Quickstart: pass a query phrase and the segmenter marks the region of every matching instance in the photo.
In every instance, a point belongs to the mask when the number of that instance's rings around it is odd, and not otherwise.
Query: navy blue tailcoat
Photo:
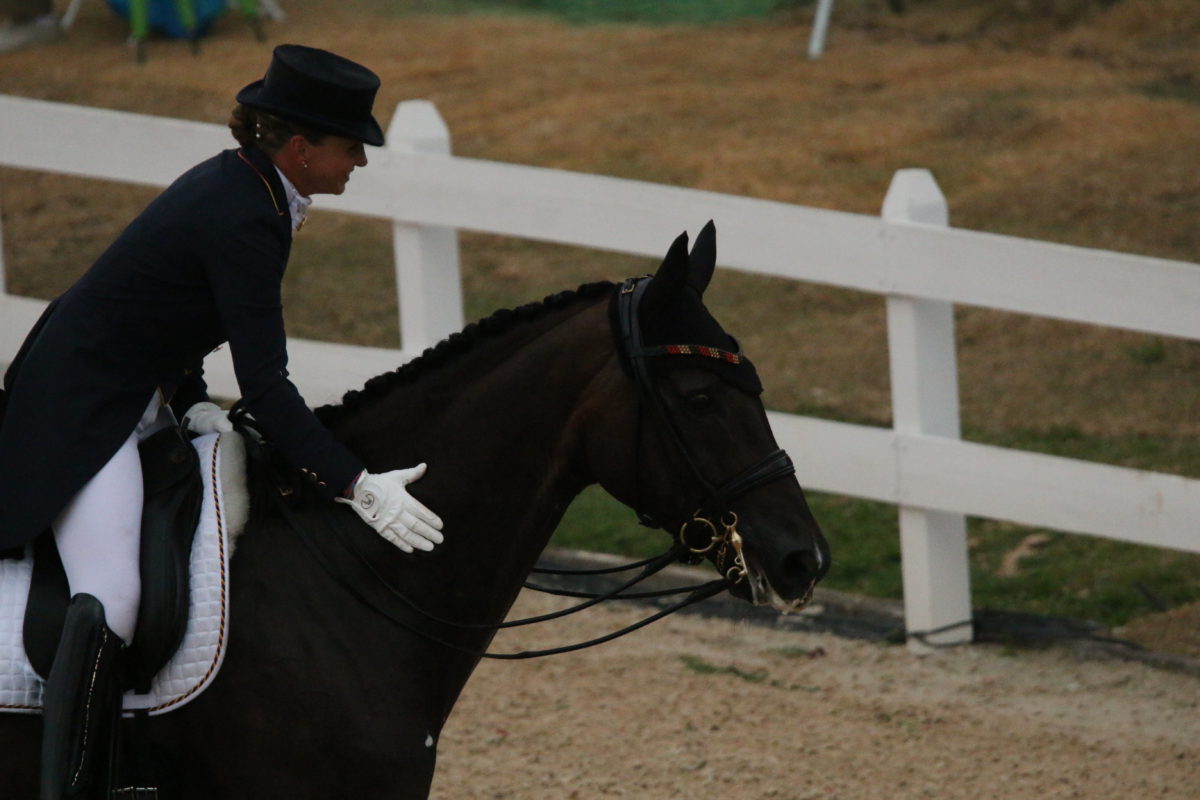
[[[83,485],[103,466],[132,431],[156,389],[164,390],[178,416],[207,395],[202,366],[204,355],[228,341],[243,401],[291,462],[316,474],[331,496],[344,489],[364,466],[319,422],[289,379],[280,289],[293,237],[283,183],[268,157],[254,148],[225,151],[187,171],[150,204],[72,287],[51,303],[28,337],[4,377],[8,405],[0,426],[0,550],[20,545],[46,528]]]

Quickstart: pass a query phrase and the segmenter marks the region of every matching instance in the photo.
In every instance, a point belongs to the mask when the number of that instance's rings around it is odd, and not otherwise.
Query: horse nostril
[[[787,556],[784,561],[785,573],[791,579],[806,585],[812,581],[821,577],[827,569],[827,565],[821,553],[815,549],[796,551]]]

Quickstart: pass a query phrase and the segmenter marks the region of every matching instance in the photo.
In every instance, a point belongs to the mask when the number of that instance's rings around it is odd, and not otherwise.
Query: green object
[[[131,33],[134,39],[143,40],[147,38],[149,32],[150,0],[130,0],[130,13]],[[192,0],[174,0],[180,20],[185,29],[194,35],[197,28],[197,20],[194,6]],[[250,4],[254,5],[254,0],[249,0]]]
[[[175,4],[182,22],[186,28],[194,33],[197,29],[197,21],[195,11],[192,0],[175,0]],[[140,3],[145,3],[149,0],[136,0]]]
[[[131,0],[130,9],[130,13],[131,33],[134,39],[143,40],[147,38],[149,30],[149,0]]]

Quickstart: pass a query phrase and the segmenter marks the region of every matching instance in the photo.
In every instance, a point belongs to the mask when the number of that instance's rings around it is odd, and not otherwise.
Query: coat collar
[[[236,151],[240,161],[255,172],[269,195],[277,215],[286,219],[289,230],[291,229],[291,217],[286,193],[281,178],[269,156],[256,147],[243,147]]]
[[[280,178],[285,190],[285,195],[290,215],[290,219],[293,235],[302,227],[306,219],[307,212],[312,203],[312,199],[301,195],[289,179],[276,165],[274,168],[276,173]]]

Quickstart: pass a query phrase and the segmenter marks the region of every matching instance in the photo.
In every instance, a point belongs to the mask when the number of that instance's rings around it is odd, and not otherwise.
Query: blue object
[[[149,28],[168,37],[179,39],[188,38],[192,35],[179,11],[178,0],[143,0],[148,3]],[[189,0],[194,10],[196,26],[195,36],[202,36],[207,33],[215,19],[226,11],[226,0]],[[107,0],[108,5],[119,15],[128,20],[131,16],[131,3],[138,0]]]

